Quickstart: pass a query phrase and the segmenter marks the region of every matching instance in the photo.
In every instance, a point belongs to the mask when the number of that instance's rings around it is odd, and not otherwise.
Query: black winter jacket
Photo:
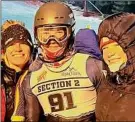
[[[5,118],[5,122],[10,122],[10,120],[14,110],[14,102],[15,90],[16,84],[19,78],[23,72],[24,71],[18,72],[15,71],[15,70],[8,67],[7,66],[4,62],[3,60],[1,63],[1,87],[2,85],[1,90],[2,88],[5,92],[5,94],[6,98],[1,98],[6,100],[5,107],[6,105]]]

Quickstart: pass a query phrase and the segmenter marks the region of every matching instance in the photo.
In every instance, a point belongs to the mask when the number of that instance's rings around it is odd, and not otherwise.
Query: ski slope
[[[27,2],[19,1],[2,1],[2,24],[5,21],[10,19],[23,21],[25,24],[25,25],[31,33],[31,34],[33,38],[33,30],[34,16],[36,12],[40,5],[33,5]],[[84,17],[82,16],[82,12],[78,11],[75,10],[76,7],[75,7],[71,5],[68,5],[72,8],[75,15],[76,22],[75,31],[76,32],[81,28],[86,28],[86,26],[91,25],[89,26],[97,32],[99,24],[100,24],[101,20],[102,19],[91,17]]]

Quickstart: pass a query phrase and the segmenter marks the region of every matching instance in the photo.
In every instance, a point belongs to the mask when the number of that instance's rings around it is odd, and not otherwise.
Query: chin
[[[22,65],[24,65],[29,61],[23,60],[14,62],[11,63],[17,66]]]
[[[113,68],[109,67],[109,68],[111,72],[115,72],[119,71],[119,68]]]
[[[120,70],[121,63],[113,63],[115,64],[108,65],[109,68],[111,72],[116,72]]]
[[[25,64],[26,63],[20,63],[22,62],[18,63],[14,63],[14,65],[19,66],[21,66]]]

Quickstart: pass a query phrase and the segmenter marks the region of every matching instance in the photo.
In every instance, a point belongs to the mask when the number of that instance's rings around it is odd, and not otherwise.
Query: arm
[[[1,93],[0,91],[1,95],[1,121],[5,122],[4,121],[5,119],[6,109],[6,96],[4,82],[4,73],[5,75],[3,64],[2,66],[2,61],[1,63],[1,82],[0,87]]]
[[[92,82],[94,84],[95,88],[99,88],[98,87],[102,81],[102,79],[103,81],[105,77],[102,71],[103,69],[103,62],[100,60],[98,60],[94,58],[89,57],[91,58],[88,58],[86,66],[86,71],[88,76]]]
[[[14,88],[15,84],[14,86],[15,82],[14,83],[15,75],[15,70],[11,69],[8,67],[6,65],[2,60],[1,63],[1,82],[0,86],[1,92],[1,121],[4,121],[6,118],[6,120],[10,120],[10,118],[12,114],[14,108],[13,104],[14,100]],[[7,108],[9,109],[6,109]]]
[[[1,121],[4,122],[5,118],[6,110],[6,100],[5,89],[3,84],[0,85],[1,93]]]
[[[37,97],[33,94],[31,89],[30,86],[30,74],[28,74],[23,81],[24,82],[18,82],[16,89],[15,102],[15,108],[14,113],[11,119],[13,121],[37,121],[39,120],[40,110],[39,103]]]
[[[19,80],[16,86],[15,96],[14,105],[14,112],[11,118],[11,121],[14,121],[12,122],[17,121],[24,121],[25,119],[25,113],[24,115],[25,108],[24,104],[25,102],[23,90],[23,88],[21,84],[21,80],[20,82]]]
[[[25,108],[26,121],[35,121],[33,122],[39,121],[40,111],[40,107],[39,102],[37,98],[38,97],[34,95],[31,88],[30,87],[30,82],[27,81],[30,81],[30,74],[25,78],[24,83],[24,87],[23,91],[24,89],[24,93],[26,104]]]

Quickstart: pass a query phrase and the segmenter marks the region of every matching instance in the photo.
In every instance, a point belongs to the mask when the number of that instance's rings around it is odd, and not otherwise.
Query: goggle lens
[[[49,38],[55,37],[56,39],[60,41],[64,40],[67,36],[68,35],[67,32],[67,27],[66,26],[62,27],[56,26],[58,27],[43,27],[45,26],[41,27],[37,29],[38,39],[41,43],[46,43],[47,42]]]

